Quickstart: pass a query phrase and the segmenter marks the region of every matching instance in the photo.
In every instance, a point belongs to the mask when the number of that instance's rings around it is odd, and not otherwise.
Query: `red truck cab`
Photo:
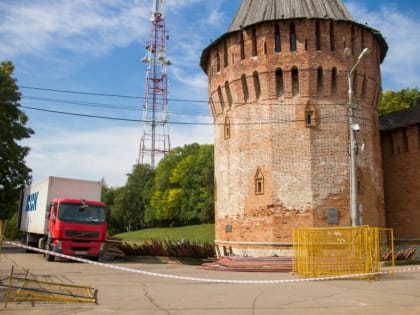
[[[97,201],[63,198],[55,198],[49,205],[46,214],[48,219],[49,229],[48,237],[45,243],[45,248],[51,251],[68,255],[86,257],[96,261],[104,249],[106,238],[107,222],[107,212],[104,203]],[[54,255],[46,255],[47,261],[53,261],[55,257]]]

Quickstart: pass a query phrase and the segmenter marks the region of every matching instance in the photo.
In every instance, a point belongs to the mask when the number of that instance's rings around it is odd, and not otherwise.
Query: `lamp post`
[[[359,64],[361,60],[368,52],[368,48],[364,48],[360,54],[356,62],[349,72],[348,75],[348,98],[349,128],[349,135],[350,173],[350,214],[351,222],[352,226],[358,226],[357,201],[357,191],[356,160],[356,153],[357,147],[354,132],[359,131],[360,129],[359,125],[353,122],[353,111],[356,107],[353,101],[352,74]]]

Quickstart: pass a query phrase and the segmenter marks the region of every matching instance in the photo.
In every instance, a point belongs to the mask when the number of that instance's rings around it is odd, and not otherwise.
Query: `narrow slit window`
[[[406,128],[404,129],[403,130],[403,152],[409,152],[409,144],[408,133],[408,129]]]
[[[259,99],[261,95],[261,89],[259,77],[258,72],[255,71],[253,74],[253,78],[255,91],[256,99]]]
[[[293,96],[297,96],[299,93],[299,75],[297,67],[293,67],[291,72],[292,86],[292,94]]]
[[[228,80],[227,82],[226,80],[225,84],[225,88],[227,96],[227,97],[229,108],[231,108],[233,103],[233,100],[230,87]]]
[[[220,104],[222,111],[223,113],[225,105],[223,96],[221,87],[219,86],[217,90],[217,92]]]
[[[318,67],[317,72],[317,95],[318,97],[322,97],[323,95],[323,69],[322,67]]]
[[[305,122],[305,127],[311,128],[312,127],[316,127],[317,123],[316,111],[314,106],[310,104],[306,104],[308,105],[305,108],[305,118],[304,116]]]
[[[210,107],[213,117],[216,116],[216,112],[217,114],[213,99],[211,98],[209,98],[209,101]]]
[[[351,30],[351,50],[353,57],[355,54],[355,46],[356,38],[355,29],[352,25]]]
[[[254,27],[252,30],[252,56],[257,56],[258,52],[257,47],[257,35],[256,30]]]
[[[281,52],[281,43],[280,28],[279,24],[276,24],[275,27],[275,52]]]
[[[244,45],[245,47],[243,32],[241,32],[240,35],[240,53],[241,59],[245,59],[245,49]]]
[[[335,51],[335,35],[334,28],[334,24],[331,20],[330,25],[330,49],[331,51]]]
[[[362,88],[362,98],[365,98],[366,97],[367,87],[367,78],[366,73],[363,77]]]
[[[244,102],[246,103],[249,99],[249,92],[248,88],[247,79],[245,74],[244,73],[241,77],[241,81],[243,92]]]
[[[333,96],[337,96],[337,68],[334,67],[332,70],[331,81],[331,95]]]
[[[311,127],[313,123],[313,112],[311,111],[306,111],[305,114],[305,123],[307,127]]]
[[[283,73],[282,69],[277,69],[275,73],[276,78],[276,96],[279,97],[283,95]]]
[[[258,169],[256,174],[255,177],[255,194],[260,195],[264,194],[264,177],[260,169]]]
[[[219,72],[220,72],[220,54],[219,49],[217,49],[216,54],[216,71]]]
[[[290,25],[290,51],[296,51],[296,36],[295,25],[296,24],[292,23]]]
[[[319,51],[321,50],[321,39],[320,24],[318,20],[316,23],[316,28],[315,26],[316,32],[315,30],[316,35],[315,33],[316,43],[316,50]]]
[[[361,48],[364,49],[366,47],[365,42],[365,33],[362,29],[361,32]]]
[[[225,118],[224,129],[224,139],[229,139],[231,135],[231,130],[230,121],[229,117],[227,117]]]
[[[224,56],[223,61],[224,59],[224,67],[227,67],[228,65],[228,49],[227,42],[225,39],[224,44]]]

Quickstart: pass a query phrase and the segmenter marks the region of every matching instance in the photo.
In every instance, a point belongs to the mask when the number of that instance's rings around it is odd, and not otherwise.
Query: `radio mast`
[[[168,127],[168,114],[167,109],[168,101],[167,94],[168,96],[166,66],[172,64],[166,57],[166,42],[169,38],[165,28],[164,9],[164,0],[154,0],[151,19],[151,28],[150,37],[146,47],[146,55],[141,61],[147,64],[145,92],[143,108],[142,131],[139,148],[138,163],[149,163],[153,169],[155,168],[158,156],[164,156],[170,149],[170,143]]]

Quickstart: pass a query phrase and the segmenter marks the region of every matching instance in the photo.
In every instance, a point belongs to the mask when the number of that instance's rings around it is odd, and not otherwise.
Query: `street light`
[[[356,161],[355,157],[357,149],[354,132],[360,131],[359,125],[353,123],[353,110],[357,108],[353,101],[352,74],[359,64],[361,60],[368,52],[368,48],[364,48],[360,54],[356,62],[349,72],[348,75],[348,102],[349,124],[349,138],[350,168],[350,214],[351,222],[352,226],[358,226],[357,201],[357,189],[356,185],[357,181],[356,170]]]

